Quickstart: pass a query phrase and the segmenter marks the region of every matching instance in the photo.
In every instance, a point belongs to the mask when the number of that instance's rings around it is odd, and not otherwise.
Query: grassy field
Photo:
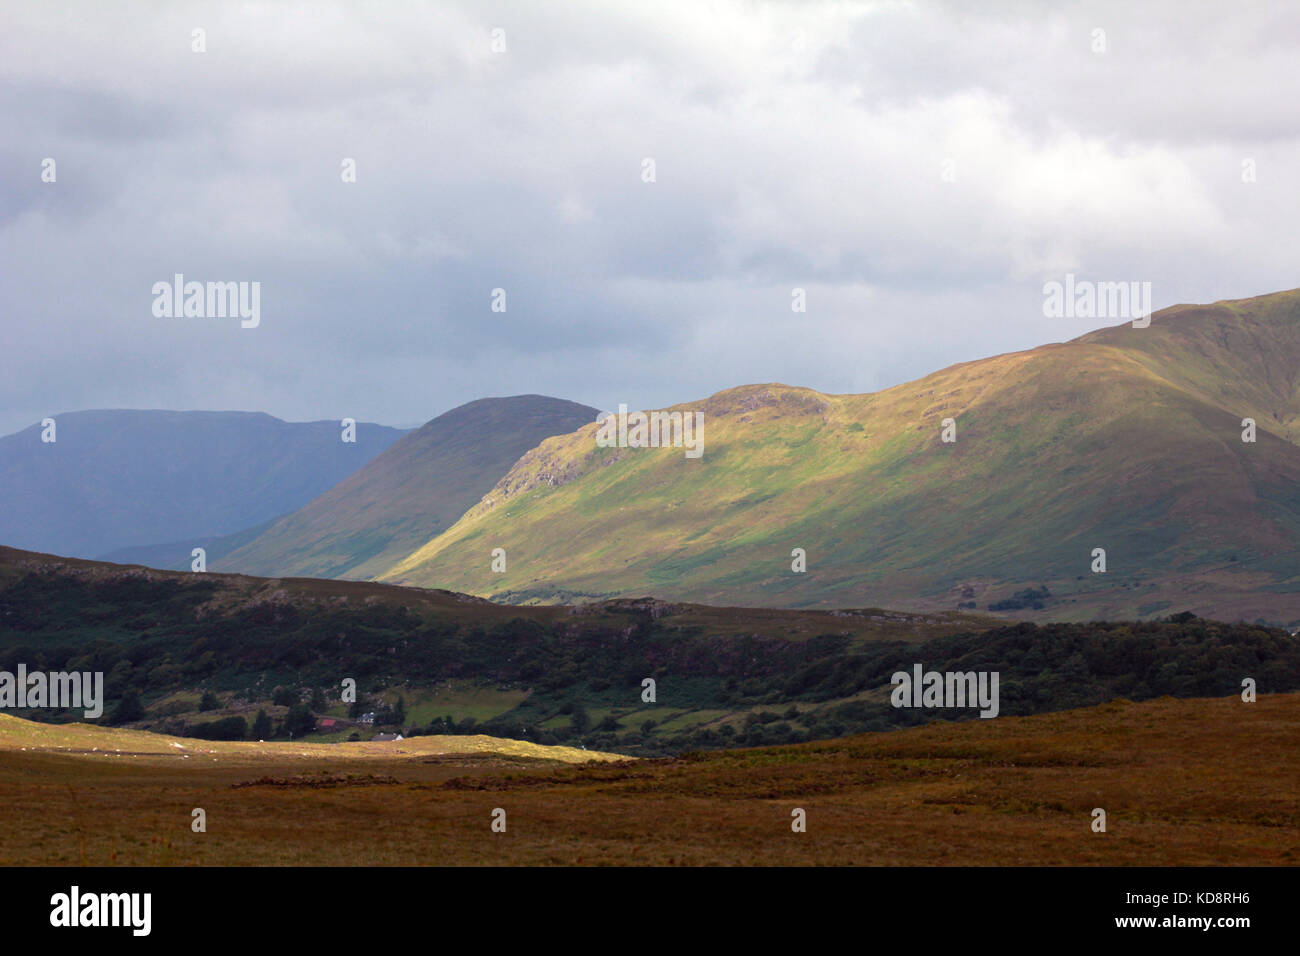
[[[53,726],[0,717],[0,807],[4,807],[0,862],[7,864],[323,864],[717,864],[1296,865],[1300,852],[1300,694],[1265,695],[1252,705],[1233,698],[1116,702],[1077,711],[926,727],[817,743],[640,761],[482,737],[429,737],[389,744],[210,743],[80,725]],[[191,832],[191,810],[199,806],[207,813],[207,833]],[[1091,832],[1095,807],[1108,812],[1107,833]],[[791,811],[806,810],[807,833],[791,832]],[[507,812],[506,833],[489,828],[495,807]]]
[[[560,746],[543,746],[524,741],[495,738],[481,735],[412,737],[399,742],[350,742],[329,745],[284,741],[218,741],[198,740],[135,730],[83,724],[51,724],[28,721],[0,714],[0,753],[7,759],[16,753],[73,754],[111,760],[121,757],[132,758],[132,762],[151,763],[162,757],[168,764],[177,759],[195,759],[202,763],[229,760],[241,765],[300,761],[347,761],[484,753],[565,763],[628,758]]]
[[[436,718],[450,716],[458,721],[468,718],[483,722],[509,711],[529,696],[525,691],[476,686],[464,681],[448,681],[429,689],[400,686],[390,687],[381,693],[385,700],[394,700],[400,695],[405,703],[408,723],[424,726]]]

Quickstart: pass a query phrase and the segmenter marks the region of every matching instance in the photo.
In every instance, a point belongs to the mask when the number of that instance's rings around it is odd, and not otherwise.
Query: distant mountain
[[[931,609],[960,606],[1060,619],[1149,617],[1185,609],[1230,620],[1300,621],[1300,291],[1250,299],[1165,309],[1144,329],[1125,324],[1063,343],[956,365],[916,381],[868,395],[828,395],[780,384],[735,388],[674,410],[705,413],[704,455],[691,461],[677,448],[597,448],[595,424],[546,441],[525,456],[459,521],[380,577],[389,582],[443,587],[525,604],[648,594],[664,599],[745,605],[824,607],[878,605]],[[508,553],[507,573],[493,573],[487,555],[498,546]],[[793,573],[791,551],[806,550],[807,572]],[[1256,420],[1257,441],[1242,442],[1243,418]],[[956,442],[941,441],[942,421],[955,420]],[[1106,571],[1094,574],[1094,549],[1105,549]]]
[[[55,414],[55,442],[43,442],[39,424],[0,439],[0,544],[76,557],[94,557],[155,542],[196,542],[255,526],[300,507],[373,458],[405,433],[377,424],[357,423],[355,443],[343,442],[340,422],[289,423],[262,413],[190,411],[98,410]],[[188,564],[189,547],[181,553]]]
[[[251,541],[274,524],[278,517],[257,525],[228,535],[191,538],[158,544],[131,546],[115,550],[100,556],[99,560],[123,564],[138,564],[153,568],[175,570],[189,570],[192,563],[192,548],[204,547],[207,564],[215,564],[231,552]]]
[[[536,395],[476,400],[439,416],[401,440],[343,482],[210,565],[215,570],[279,576],[290,575],[363,579],[380,573],[453,523],[497,482],[523,454],[548,437],[569,432],[595,420],[597,410],[582,404]]]

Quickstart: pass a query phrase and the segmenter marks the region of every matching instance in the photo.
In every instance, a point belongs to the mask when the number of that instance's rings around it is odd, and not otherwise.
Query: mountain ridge
[[[327,420],[293,424],[262,412],[234,412],[100,409],[56,414],[53,442],[43,442],[40,424],[0,438],[0,496],[8,505],[0,514],[0,542],[86,558],[160,541],[206,538],[235,532],[301,506],[399,438],[401,431],[372,423],[357,423],[355,443],[341,441],[341,424]]]
[[[409,434],[301,508],[276,520],[257,537],[220,556],[212,568],[256,574],[365,578],[375,574],[451,524],[523,454],[548,435],[566,431],[595,418],[595,408],[537,394],[475,400],[445,412]]]
[[[1150,617],[1193,594],[1196,613],[1242,615],[1262,588],[1261,610],[1290,623],[1300,619],[1295,587],[1300,570],[1286,547],[1300,531],[1300,451],[1295,442],[1294,379],[1282,373],[1292,354],[1300,363],[1300,291],[1159,311],[1148,328],[1117,325],[1062,342],[957,364],[895,387],[863,395],[832,395],[780,384],[741,386],[671,408],[704,410],[707,451],[697,463],[659,449],[596,448],[595,424],[549,439],[527,454],[460,521],[379,576],[395,583],[432,583],[517,602],[641,593],[702,602],[817,607],[865,603],[928,608],[1014,599],[1016,591],[1047,586],[1052,599],[1036,610],[1068,616]],[[511,571],[493,575],[485,557],[492,546],[507,550]],[[805,577],[790,572],[790,551],[804,546],[810,566]],[[1092,550],[1107,548],[1109,577],[1091,572]],[[1243,417],[1256,417],[1257,442],[1241,442]],[[956,442],[941,443],[941,423],[956,421]]]

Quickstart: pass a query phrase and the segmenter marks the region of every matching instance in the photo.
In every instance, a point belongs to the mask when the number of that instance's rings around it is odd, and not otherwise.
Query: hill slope
[[[1300,350],[1300,294],[1292,292],[1246,300],[1162,310],[1145,330],[1122,325],[1064,343],[953,366],[914,382],[869,395],[827,395],[777,384],[735,388],[679,410],[705,413],[705,453],[691,461],[678,449],[597,448],[595,424],[543,443],[523,458],[463,519],[381,576],[396,583],[438,586],[520,602],[641,594],[699,602],[822,607],[874,604],[916,607],[1041,603],[1042,616],[1058,619],[1141,617],[1184,608],[1228,619],[1300,621],[1300,449],[1293,441],[1300,404],[1295,384]],[[498,546],[509,554],[507,573],[493,573],[486,556]],[[1258,442],[1242,443],[1240,422],[1248,414],[1258,420]],[[941,422],[950,416],[958,423],[956,443],[941,442]],[[807,550],[808,572],[791,572],[791,549]],[[1107,573],[1091,573],[1094,548],[1106,549]],[[1043,584],[1051,594],[1014,599],[1015,592]]]
[[[247,764],[278,762],[290,764],[304,760],[353,762],[376,758],[394,760],[451,754],[506,755],[520,759],[566,763],[604,762],[630,759],[625,756],[562,746],[547,746],[519,740],[495,738],[485,735],[443,736],[422,736],[391,742],[360,741],[325,744],[300,741],[215,741],[184,738],[145,731],[83,723],[53,724],[31,721],[0,713],[0,753],[29,752],[68,754],[113,759],[123,758],[133,763],[152,763],[148,758],[165,758],[172,763],[180,755],[214,754]]]
[[[371,578],[450,525],[475,502],[528,450],[550,436],[569,432],[595,419],[596,409],[568,401],[534,395],[477,400],[447,412],[414,431],[344,481],[211,564],[213,568],[255,574]]]
[[[583,605],[511,607],[448,592],[360,582],[168,572],[57,558],[0,548],[0,672],[31,668],[104,673],[104,721],[205,739],[343,739],[386,726],[391,733],[484,734],[645,756],[743,743],[771,744],[898,727],[934,719],[980,719],[972,708],[897,708],[891,705],[891,676],[919,664],[938,672],[986,671],[1000,674],[1000,716],[1094,704],[1119,697],[1220,695],[1239,692],[1246,675],[1266,694],[1300,689],[1300,643],[1284,630],[1205,621],[1183,613],[1162,621],[1052,624],[1013,623],[965,613],[903,614],[876,609],[824,611],[702,607],[637,599]],[[336,720],[309,731],[291,707],[311,700],[311,713]],[[29,710],[22,716],[81,721],[84,712]],[[357,700],[342,702],[340,680],[356,678]],[[375,711],[375,725],[337,722]],[[275,726],[254,731],[263,710]],[[645,696],[646,678],[656,681],[653,701]]]
[[[193,547],[204,547],[209,568],[217,566],[226,555],[254,539],[268,529],[278,520],[279,516],[263,523],[230,534],[191,538],[184,540],[120,548],[99,556],[99,560],[120,564],[137,564],[153,568],[186,571],[190,570],[192,559],[191,555]]]
[[[339,422],[289,423],[262,413],[193,411],[97,410],[56,415],[56,442],[43,442],[38,424],[0,439],[0,543],[77,557],[94,557],[127,547],[228,535],[298,508],[351,473],[402,436],[401,430],[359,422],[354,443],[344,443]]]

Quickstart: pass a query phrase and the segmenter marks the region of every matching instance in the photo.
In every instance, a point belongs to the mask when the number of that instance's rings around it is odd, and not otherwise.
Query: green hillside
[[[518,603],[564,601],[634,594],[707,603],[805,607],[881,605],[924,608],[987,607],[1056,619],[1137,618],[1186,609],[1208,616],[1292,624],[1300,620],[1296,541],[1300,539],[1300,449],[1293,441],[1297,407],[1295,376],[1300,350],[1300,294],[1284,293],[1255,299],[1163,310],[1146,330],[1124,325],[1069,342],[957,365],[912,382],[869,395],[830,395],[773,383],[732,389],[675,410],[705,413],[705,453],[691,461],[678,449],[597,448],[595,423],[541,443],[454,525],[382,574],[383,581],[456,589]],[[941,421],[951,416],[958,424],[955,444],[940,441]],[[1258,442],[1241,441],[1241,419],[1257,419]],[[808,572],[791,572],[791,549],[806,549]],[[506,573],[493,572],[489,554],[499,546],[508,556]],[[1091,573],[1094,548],[1106,549],[1107,573]]]
[[[443,414],[402,439],[372,461],[300,509],[280,519],[250,541],[211,562],[212,569],[269,575],[303,575],[360,579],[371,578],[450,525],[475,502],[528,450],[548,436],[568,432],[595,419],[596,409],[576,403],[535,395],[475,401]]]

